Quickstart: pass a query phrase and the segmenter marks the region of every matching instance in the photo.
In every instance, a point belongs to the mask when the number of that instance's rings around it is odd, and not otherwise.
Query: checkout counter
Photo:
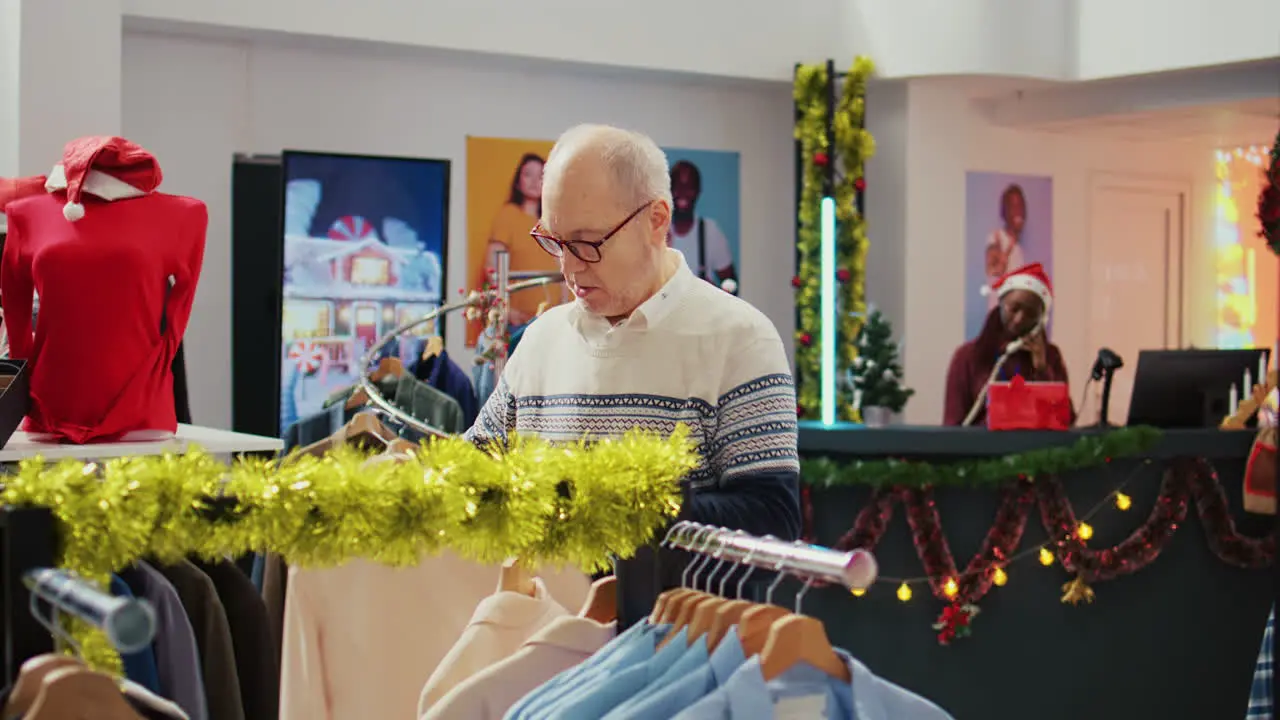
[[[1063,601],[1064,586],[1074,578],[1057,560],[1046,566],[1035,553],[1005,564],[1005,585],[992,587],[976,604],[982,610],[970,623],[971,634],[941,646],[934,625],[947,603],[934,596],[927,584],[913,584],[909,601],[898,598],[901,580],[925,575],[903,504],[898,502],[875,549],[882,580],[860,598],[830,587],[808,592],[803,610],[822,619],[833,644],[847,648],[880,675],[934,700],[958,718],[992,720],[1075,720],[1079,718],[1243,718],[1263,627],[1274,596],[1275,575],[1270,569],[1232,567],[1210,548],[1193,493],[1186,517],[1149,567],[1091,585],[1094,600],[1074,605]],[[1236,530],[1273,554],[1272,518],[1244,515],[1240,498],[1244,466],[1255,432],[1247,430],[1165,430],[1141,452],[1056,476],[1078,516],[1097,505],[1102,508],[1089,519],[1091,550],[1119,544],[1148,519],[1167,471],[1216,470]],[[831,428],[801,423],[799,446],[802,463],[823,457],[837,463],[891,459],[934,464],[982,462],[1047,448],[1070,446],[1098,431],[1003,432],[951,427]],[[942,530],[960,569],[968,564],[992,526],[1003,492],[992,488],[943,487],[933,492]],[[829,486],[813,483],[805,490],[810,542],[838,546],[872,496],[873,488],[855,483]],[[1038,507],[1032,505],[1018,549],[1033,548],[1047,539]],[[1126,512],[1107,502],[1122,482],[1131,505]]]

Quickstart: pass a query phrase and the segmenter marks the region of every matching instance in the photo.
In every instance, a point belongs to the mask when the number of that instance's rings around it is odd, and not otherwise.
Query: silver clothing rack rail
[[[499,289],[474,293],[463,299],[442,305],[428,314],[395,327],[383,335],[367,352],[361,362],[362,371],[358,385],[367,395],[369,403],[382,413],[403,424],[426,435],[441,437],[447,434],[415,418],[396,407],[383,396],[377,386],[370,378],[374,362],[384,347],[405,333],[427,323],[432,323],[439,317],[483,303],[487,300],[496,299],[503,307],[507,306],[510,294],[561,282],[564,275],[557,273],[518,273],[522,275],[534,275],[529,279],[511,283],[500,282]],[[506,268],[507,253],[498,253],[499,268]],[[503,312],[501,321],[505,328],[506,316]],[[501,269],[499,276],[506,276],[506,271]]]
[[[111,596],[81,579],[64,571],[46,568],[28,570],[23,576],[23,583],[31,593],[31,612],[37,613],[36,600],[42,600],[58,611],[72,615],[104,631],[112,646],[122,653],[138,652],[151,644],[156,632],[156,615],[149,603],[141,599]]]
[[[821,581],[837,584],[852,590],[864,590],[876,581],[879,567],[873,554],[862,549],[845,552],[796,541],[786,541],[767,536],[757,537],[744,532],[687,521],[681,521],[672,526],[664,540],[665,545],[745,565],[786,574],[808,581]]]

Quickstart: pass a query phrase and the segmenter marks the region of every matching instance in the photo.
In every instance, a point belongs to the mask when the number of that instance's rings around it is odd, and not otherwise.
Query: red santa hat
[[[1041,263],[1033,263],[1011,271],[989,286],[984,286],[983,291],[984,295],[994,292],[998,298],[1014,290],[1026,290],[1038,296],[1043,301],[1046,313],[1052,305],[1053,291],[1051,282]]]
[[[0,234],[7,233],[7,219],[3,208],[10,202],[30,196],[38,195],[45,192],[46,176],[31,176],[22,178],[0,178]]]
[[[83,217],[85,210],[81,197],[85,193],[110,201],[142,196],[153,192],[162,182],[162,172],[155,157],[142,147],[124,138],[108,136],[88,136],[71,141],[65,146],[62,160],[50,173],[45,188],[51,192],[65,190],[67,201],[63,209],[64,218],[73,222]]]

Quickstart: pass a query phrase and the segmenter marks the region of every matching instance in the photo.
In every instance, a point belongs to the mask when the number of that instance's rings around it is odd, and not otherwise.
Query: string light
[[[1009,558],[1004,559],[1006,563],[1018,560],[1032,554],[1036,555],[1041,565],[1048,567],[1053,565],[1057,559],[1051,548],[1053,543],[1052,541],[1036,548],[1030,548]],[[904,603],[912,599],[913,594],[910,584],[917,582],[935,582],[938,578],[927,576],[915,578],[908,578],[900,581],[896,578],[884,578],[879,582],[901,582],[896,592],[897,598]],[[963,573],[959,576],[947,577],[941,588],[941,594],[952,601],[959,596],[959,580],[970,573]],[[1004,565],[993,565],[989,568],[991,585],[1002,587],[1007,584],[1009,577]],[[1132,497],[1118,489],[1109,496],[1118,510],[1126,511],[1132,508]],[[1081,519],[1072,535],[1082,541],[1089,541],[1094,535],[1094,526]],[[1089,519],[1106,505],[1108,499],[1103,498],[1102,502],[1083,516]],[[866,589],[850,591],[856,598],[866,595]],[[1119,488],[1125,487],[1129,481],[1125,481]],[[1144,464],[1151,464],[1148,459]]]
[[[863,597],[866,593],[866,588],[852,588],[850,591],[854,597]]]
[[[958,584],[955,578],[948,578],[943,589],[945,595],[949,598],[953,598],[958,594],[959,590]]]

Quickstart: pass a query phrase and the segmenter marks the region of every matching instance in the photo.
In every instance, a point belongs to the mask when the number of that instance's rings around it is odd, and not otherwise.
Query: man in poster
[[[714,220],[697,214],[696,207],[701,191],[701,174],[696,165],[686,160],[680,160],[673,165],[670,172],[673,207],[671,225],[668,235],[668,245],[680,251],[698,276],[716,285],[721,285],[727,280],[736,280],[736,272],[728,239]]]

